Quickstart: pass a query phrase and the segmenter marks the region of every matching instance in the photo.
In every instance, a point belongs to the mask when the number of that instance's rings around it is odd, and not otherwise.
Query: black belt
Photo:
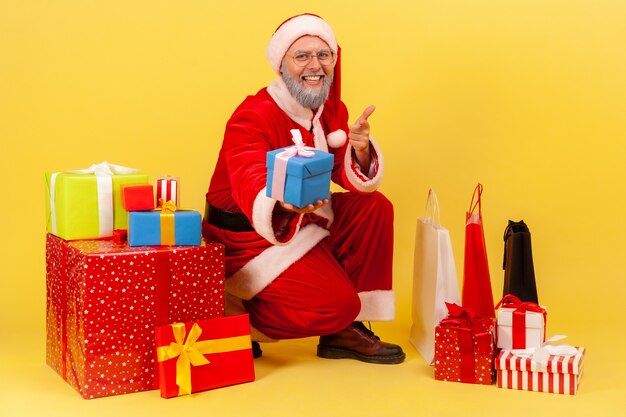
[[[205,208],[205,218],[208,223],[212,225],[226,230],[238,232],[251,231],[255,231],[246,215],[242,213],[236,213],[222,210],[206,203]]]

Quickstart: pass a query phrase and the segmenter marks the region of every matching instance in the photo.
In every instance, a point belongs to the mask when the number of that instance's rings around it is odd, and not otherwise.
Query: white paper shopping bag
[[[434,357],[435,326],[448,315],[445,302],[461,304],[456,270],[449,232],[440,223],[440,215],[438,201],[434,191],[429,190],[424,217],[417,220],[414,260],[412,315],[413,323],[410,334],[410,341],[420,354],[431,365]]]

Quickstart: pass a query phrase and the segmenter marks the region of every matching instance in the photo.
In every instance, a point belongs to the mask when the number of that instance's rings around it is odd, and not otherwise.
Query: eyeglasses
[[[320,64],[325,65],[329,65],[335,62],[335,55],[333,51],[327,50],[321,50],[314,54],[308,51],[299,51],[295,53],[292,57],[294,63],[298,66],[303,67],[307,65],[312,61],[313,57],[317,58]]]

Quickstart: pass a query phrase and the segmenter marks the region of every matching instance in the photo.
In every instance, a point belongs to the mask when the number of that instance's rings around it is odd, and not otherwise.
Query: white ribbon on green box
[[[54,234],[66,239],[107,237],[112,235],[115,227],[114,216],[113,175],[122,175],[137,174],[139,170],[105,162],[91,165],[89,168],[84,169],[50,173],[49,178],[49,231]],[[95,236],[79,235],[67,235],[59,234],[56,187],[57,177],[62,174],[94,175],[96,182],[97,205],[98,221],[98,230]],[[76,207],[73,215],[80,217],[81,213],[82,207]],[[131,180],[137,183],[147,183],[147,176],[144,178]]]

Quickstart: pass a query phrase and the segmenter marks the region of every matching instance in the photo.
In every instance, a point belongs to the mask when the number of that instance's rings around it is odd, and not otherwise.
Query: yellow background
[[[181,412],[200,415],[520,415],[558,412],[565,415],[624,415],[625,383],[623,296],[626,288],[624,270],[626,110],[626,4],[619,0],[466,0],[394,2],[343,1],[291,2],[142,1],[0,0],[0,188],[3,198],[0,228],[0,415],[142,415]],[[102,160],[142,169],[153,178],[167,173],[182,176],[182,204],[200,211],[227,118],[245,95],[252,94],[275,78],[263,54],[270,35],[283,19],[306,10],[322,15],[334,28],[343,52],[343,97],[354,120],[368,104],[378,105],[370,123],[386,157],[383,191],[394,203],[396,211],[395,281],[398,305],[396,321],[373,327],[379,334],[402,344],[409,355],[405,364],[387,367],[316,359],[314,338],[265,346],[265,357],[256,362],[258,382],[175,400],[160,400],[156,391],[85,402],[45,364],[44,172],[83,168]],[[588,355],[579,395],[572,397],[502,390],[492,387],[438,382],[408,342],[415,221],[422,214],[429,186],[439,194],[442,223],[450,230],[461,282],[465,212],[477,181],[484,183],[483,212],[494,297],[499,300],[502,284],[502,235],[508,219],[523,219],[530,225],[540,301],[549,308],[548,334],[568,334],[570,343],[588,347]]]

